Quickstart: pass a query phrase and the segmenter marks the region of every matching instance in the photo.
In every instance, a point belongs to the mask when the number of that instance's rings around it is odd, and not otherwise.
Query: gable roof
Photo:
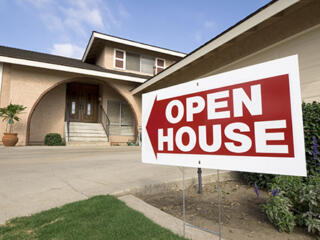
[[[251,14],[215,37],[199,47],[187,55],[182,59],[169,67],[162,71],[158,74],[150,78],[145,82],[131,91],[134,94],[138,93],[142,91],[148,87],[190,64],[198,59],[199,59],[215,49],[216,49],[226,43],[266,20],[284,10],[297,3],[302,0],[272,0],[272,1]]]
[[[147,50],[165,54],[170,55],[175,57],[179,57],[181,58],[186,56],[186,53],[184,53],[152,45],[139,42],[123,38],[94,31],[93,31],[91,35],[90,39],[87,45],[86,49],[82,58],[82,61],[85,62],[92,51],[92,47],[97,40],[103,40],[116,43],[134,47]]]
[[[62,71],[71,72],[89,75],[101,77],[113,78],[121,80],[133,81],[138,82],[144,82],[149,76],[131,73],[122,72],[113,70],[106,69],[99,66],[93,64],[85,63],[78,59],[70,58],[37,52],[25,50],[3,46],[0,46],[0,62],[5,62],[14,64],[30,66]]]

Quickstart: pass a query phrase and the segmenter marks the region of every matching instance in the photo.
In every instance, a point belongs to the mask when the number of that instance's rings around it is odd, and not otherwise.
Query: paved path
[[[113,194],[130,189],[142,187],[146,185],[155,184],[181,179],[181,172],[177,167],[159,166],[141,163],[140,153],[140,149],[136,147],[22,147],[10,148],[0,147],[0,224],[13,217],[27,215],[75,201],[85,199],[92,196],[102,194]],[[186,176],[192,176],[196,175],[196,169],[187,169]]]

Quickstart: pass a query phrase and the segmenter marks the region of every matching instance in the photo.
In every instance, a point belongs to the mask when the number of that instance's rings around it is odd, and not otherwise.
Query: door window
[[[71,110],[71,114],[74,115],[76,111],[76,101],[74,100],[72,100]]]
[[[87,107],[87,115],[90,116],[91,114],[91,94],[88,94]]]

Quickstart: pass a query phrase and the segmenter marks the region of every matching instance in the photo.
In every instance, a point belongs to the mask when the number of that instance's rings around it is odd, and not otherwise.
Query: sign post
[[[147,163],[188,167],[251,172],[300,176],[306,176],[306,168],[299,73],[298,56],[295,55],[215,75],[147,93],[142,95],[142,108],[143,112],[142,123],[142,162]]]

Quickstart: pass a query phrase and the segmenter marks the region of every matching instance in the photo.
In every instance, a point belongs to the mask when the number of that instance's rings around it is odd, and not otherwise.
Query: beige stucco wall
[[[1,98],[1,107],[4,107],[10,103],[17,104],[22,104],[28,108],[20,115],[21,119],[14,127],[14,132],[18,132],[19,140],[18,145],[26,145],[27,130],[27,126],[28,118],[33,107],[42,94],[51,88],[51,87],[60,82],[70,78],[76,77],[76,74],[71,74],[35,68],[9,64],[4,64],[3,83]],[[5,130],[5,123],[1,122],[0,125],[0,136]]]
[[[320,24],[306,32],[297,35],[288,40],[282,42],[243,59],[237,61],[217,70],[211,72],[206,75],[210,75],[228,71],[239,68],[263,62],[287,56],[298,54],[299,58],[299,64],[301,87],[302,96],[303,100],[309,102],[315,100],[320,102]]]
[[[49,133],[59,133],[64,139],[64,125],[65,117],[66,95],[66,84],[62,84],[46,94],[43,98],[39,103],[34,112],[31,119],[30,134],[30,145],[39,144],[43,144],[44,142],[45,135]]]
[[[14,131],[18,133],[19,137],[18,145],[25,145],[27,141],[27,129],[28,117],[30,121],[30,141],[35,142],[42,141],[46,132],[57,132],[63,134],[63,130],[64,124],[62,120],[64,117],[64,108],[59,106],[63,106],[65,102],[65,89],[62,87],[55,88],[60,84],[69,81],[83,81],[88,83],[97,81],[100,83],[106,82],[113,86],[113,90],[118,92],[131,106],[136,118],[140,120],[136,123],[141,125],[141,106],[136,102],[136,98],[133,97],[130,90],[137,86],[137,83],[125,82],[125,81],[106,79],[95,79],[77,74],[56,71],[10,64],[4,64],[2,84],[2,89],[0,97],[0,107],[4,107],[10,103],[21,104],[27,107],[26,111],[20,116],[22,120],[15,125]],[[0,125],[0,136],[5,130],[5,124],[1,120]],[[55,116],[56,119],[48,122],[48,117]],[[34,115],[30,114],[34,108]],[[48,96],[43,94],[48,92]],[[40,124],[41,128],[37,129],[39,125]]]

